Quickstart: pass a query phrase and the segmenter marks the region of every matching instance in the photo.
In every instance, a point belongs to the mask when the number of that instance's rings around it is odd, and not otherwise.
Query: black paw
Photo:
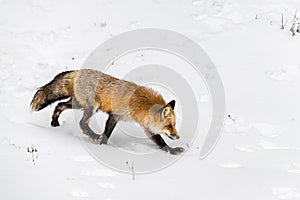
[[[97,134],[90,134],[89,137],[90,140],[95,143],[98,144],[100,143],[100,140],[101,136]]]
[[[169,150],[170,154],[175,155],[177,155],[185,151],[186,150],[182,147],[176,147],[174,148],[170,148]]]
[[[57,121],[59,120],[52,120],[51,122],[51,126],[54,127],[60,126],[59,122]]]
[[[100,146],[102,144],[107,144],[108,139],[103,133],[100,137],[100,144],[99,142]]]

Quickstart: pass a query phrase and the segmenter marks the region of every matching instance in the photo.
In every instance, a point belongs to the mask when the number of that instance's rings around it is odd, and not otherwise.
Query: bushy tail
[[[45,85],[40,88],[39,89],[34,96],[31,102],[31,107],[32,111],[38,111],[44,108],[54,102],[60,100],[65,99],[72,96],[73,92],[74,79],[76,75],[76,71],[67,71],[59,74],[49,83]]]

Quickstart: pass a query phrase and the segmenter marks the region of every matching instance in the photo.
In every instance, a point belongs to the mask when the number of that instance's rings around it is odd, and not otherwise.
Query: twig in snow
[[[284,17],[282,12],[281,19],[281,29],[283,30],[285,28],[284,21]]]
[[[31,147],[27,147],[27,152],[31,154],[31,158],[34,165],[37,164],[35,162],[38,157],[38,151],[33,144]]]
[[[234,123],[236,120],[234,118],[233,119],[229,113],[228,118],[230,118]]]
[[[298,32],[299,26],[299,18],[297,16],[297,9],[294,14],[292,22],[292,26],[291,26],[290,30],[292,34],[292,36],[295,36],[296,32]]]
[[[128,167],[131,171],[132,172],[132,176],[133,180],[135,180],[135,176],[134,167],[134,163],[132,160],[131,166],[127,160],[126,163]]]
[[[292,36],[295,36],[296,32],[298,32],[299,22],[298,23],[298,18],[296,18],[293,23],[290,29],[290,30],[292,34]]]

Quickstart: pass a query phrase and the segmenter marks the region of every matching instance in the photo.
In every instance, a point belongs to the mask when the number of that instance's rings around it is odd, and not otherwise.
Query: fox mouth
[[[179,136],[175,135],[173,136],[166,133],[165,135],[170,138],[170,139],[175,140],[179,139]]]
[[[171,135],[167,135],[170,139],[175,140],[175,138],[170,136]]]

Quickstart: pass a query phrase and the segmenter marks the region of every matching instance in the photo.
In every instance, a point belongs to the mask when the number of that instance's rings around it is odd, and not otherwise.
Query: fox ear
[[[176,101],[174,100],[171,101],[167,104],[174,110],[175,105]]]
[[[172,109],[168,106],[166,106],[162,108],[161,111],[161,117],[164,119],[165,118],[170,114],[171,110],[169,109]]]

